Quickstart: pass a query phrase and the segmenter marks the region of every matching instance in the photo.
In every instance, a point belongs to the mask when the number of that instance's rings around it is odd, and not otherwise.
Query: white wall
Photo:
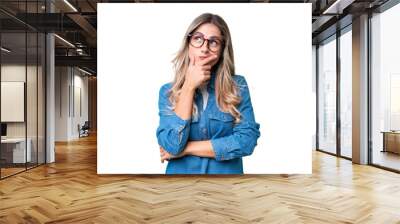
[[[75,103],[75,115],[73,120],[72,118],[72,135],[78,137],[79,133],[77,128],[78,124],[83,125],[85,121],[88,121],[88,77],[86,76],[84,77],[80,75],[83,74],[79,70],[75,70],[74,81],[75,97],[74,95]],[[80,100],[77,96],[79,95],[78,91],[80,90]],[[81,113],[79,113],[79,108],[77,107],[81,107]],[[77,71],[79,72],[77,76]],[[80,101],[80,106],[79,103],[79,99]]]
[[[68,100],[69,100],[68,91],[68,86],[70,82],[68,72],[69,71],[68,67],[56,67],[55,70],[55,128],[55,141],[68,141],[68,123],[67,123],[69,115],[68,109],[69,105]]]
[[[56,85],[55,98],[55,118],[56,122],[55,141],[67,141],[79,138],[78,128],[78,124],[83,125],[84,122],[88,120],[88,78],[81,72],[75,68],[69,67],[56,67],[56,80],[55,87]],[[80,114],[79,108],[80,104],[82,110]]]

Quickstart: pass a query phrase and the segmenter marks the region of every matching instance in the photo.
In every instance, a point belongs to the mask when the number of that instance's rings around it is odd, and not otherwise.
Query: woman
[[[232,42],[228,26],[220,16],[209,13],[205,13],[196,18],[189,27],[185,35],[182,46],[174,60],[175,76],[173,82],[162,86],[159,93],[159,109],[160,123],[156,133],[160,149],[161,162],[168,161],[166,174],[243,174],[242,156],[251,155],[260,136],[259,125],[255,120],[248,87],[245,78],[234,74],[234,63]]]

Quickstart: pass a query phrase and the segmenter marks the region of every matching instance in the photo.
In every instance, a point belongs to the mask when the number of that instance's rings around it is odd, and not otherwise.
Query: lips
[[[210,56],[200,56],[198,57],[202,60],[208,58]]]

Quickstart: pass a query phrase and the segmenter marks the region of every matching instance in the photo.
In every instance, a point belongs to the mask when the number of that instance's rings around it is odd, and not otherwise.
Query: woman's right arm
[[[192,108],[195,91],[199,86],[210,79],[210,73],[211,67],[210,63],[217,59],[217,56],[211,56],[203,60],[201,60],[196,63],[195,57],[191,57],[189,66],[186,74],[185,81],[181,90],[182,91],[180,95],[177,103],[175,107],[175,111],[178,116],[183,119],[189,119],[192,115]]]
[[[196,64],[195,59],[191,57],[190,63],[181,92],[175,106],[173,111],[168,95],[168,92],[170,88],[170,84],[167,84],[161,87],[159,94],[159,104],[158,102],[159,109],[160,123],[157,132],[157,137],[159,145],[165,149],[169,153],[176,156],[180,154],[185,147],[189,137],[191,117],[192,115],[193,100],[196,88],[210,78],[210,74],[211,66],[208,64],[217,58],[212,56],[200,61]]]
[[[177,102],[174,110],[175,112],[181,119],[186,120],[190,119],[192,115],[193,100],[196,88],[191,87],[184,84],[181,90],[181,93]]]
[[[157,136],[158,144],[162,147],[169,153],[173,155],[178,155],[184,149],[188,139],[190,130],[190,117],[181,116],[185,115],[185,111],[180,111],[180,114],[179,114],[172,110],[172,106],[169,100],[168,93],[170,88],[170,84],[165,84],[167,85],[162,86],[159,92],[159,100],[158,104],[159,110],[159,117],[160,119],[156,134]],[[183,98],[187,98],[182,96],[182,100],[180,103],[187,101],[188,104],[190,100]],[[192,108],[192,104],[190,104],[190,108]],[[181,95],[187,95],[182,93]],[[186,97],[188,98],[191,96]],[[191,110],[190,113],[191,116]]]

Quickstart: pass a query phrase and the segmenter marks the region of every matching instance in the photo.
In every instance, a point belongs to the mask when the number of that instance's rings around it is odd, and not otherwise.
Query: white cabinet
[[[1,142],[2,145],[13,148],[12,149],[12,162],[15,163],[20,163],[31,162],[32,160],[32,155],[31,151],[32,145],[32,140],[29,138],[27,138],[27,149],[25,152],[25,138],[8,138],[6,139],[2,139]]]

